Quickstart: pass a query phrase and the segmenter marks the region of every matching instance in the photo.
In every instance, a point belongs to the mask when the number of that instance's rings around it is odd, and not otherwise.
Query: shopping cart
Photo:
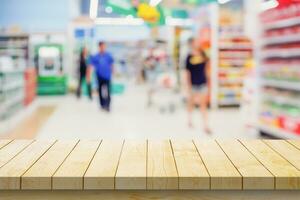
[[[174,113],[180,101],[180,96],[177,90],[177,81],[175,72],[171,71],[164,71],[166,72],[161,72],[158,74],[154,83],[154,96],[153,98],[155,102],[158,106],[161,113],[165,113],[169,112],[170,113]]]

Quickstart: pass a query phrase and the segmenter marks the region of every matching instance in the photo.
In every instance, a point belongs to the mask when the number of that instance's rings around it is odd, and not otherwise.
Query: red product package
[[[300,120],[299,118],[295,118],[286,116],[280,116],[279,119],[280,128],[286,130],[286,131],[294,133],[300,135]]]

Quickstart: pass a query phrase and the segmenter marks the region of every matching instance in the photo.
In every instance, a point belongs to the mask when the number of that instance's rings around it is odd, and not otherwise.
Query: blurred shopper
[[[106,51],[106,44],[103,42],[99,42],[99,52],[95,55],[91,57],[91,64],[94,68],[97,76],[98,84],[98,89],[101,108],[108,112],[110,111],[110,107],[111,97],[110,87],[113,69],[113,66],[114,60],[111,54]]]
[[[83,47],[80,54],[79,67],[79,81],[77,91],[77,97],[80,98],[81,96],[81,91],[82,85],[84,82],[85,81],[86,83],[88,95],[90,100],[92,100],[92,89],[90,79],[88,75],[88,49],[85,47]]]
[[[193,127],[192,118],[192,112],[197,104],[200,106],[200,110],[203,117],[204,131],[208,134],[212,133],[211,132],[208,121],[208,115],[207,108],[208,104],[207,100],[208,90],[207,82],[208,78],[208,74],[209,60],[205,53],[200,46],[198,42],[194,39],[190,39],[189,42],[192,49],[191,53],[187,56],[186,63],[186,77],[189,97],[188,98],[188,122],[190,127]]]

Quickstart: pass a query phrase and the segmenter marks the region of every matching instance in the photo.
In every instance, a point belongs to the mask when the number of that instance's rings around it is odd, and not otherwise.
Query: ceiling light
[[[98,10],[99,2],[98,0],[91,0],[90,3],[90,18],[94,19],[97,18],[98,14]]]
[[[219,4],[224,4],[230,2],[232,0],[218,0]]]
[[[171,26],[192,26],[194,23],[195,22],[191,19],[189,19],[175,18],[168,16],[170,17],[166,17],[166,25]]]
[[[160,4],[162,0],[150,0],[150,4],[149,2],[150,6],[155,7]]]
[[[144,25],[144,20],[143,20],[139,18],[126,17],[124,18],[110,18],[104,17],[106,18],[96,18],[94,21],[96,25],[126,25],[137,26]]]

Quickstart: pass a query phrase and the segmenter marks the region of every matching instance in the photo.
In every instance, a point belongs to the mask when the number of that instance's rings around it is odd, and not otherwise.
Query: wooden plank
[[[300,149],[300,140],[288,140],[289,143],[293,145],[297,148]]]
[[[172,140],[171,143],[174,154],[174,156],[176,163],[179,179],[179,189],[186,190],[206,190],[210,189],[210,177],[203,162],[200,157],[194,144],[192,141],[183,141],[175,140],[177,141]]]
[[[255,158],[239,141],[235,140],[216,140],[221,147],[225,153],[243,177],[243,190],[267,190],[274,189],[274,176]]]
[[[4,139],[6,140],[0,140],[0,150],[2,148],[11,142],[13,140],[8,140]]]
[[[0,191],[0,199],[3,200],[286,200],[299,200],[300,191],[196,191],[180,191],[176,190],[168,191],[121,191],[108,190],[102,191],[96,190],[98,191]]]
[[[32,140],[14,140],[14,141],[10,143],[6,146],[1,149],[0,152],[0,168],[10,161],[12,159],[18,154],[22,151],[29,145],[33,142],[35,142]]]
[[[279,190],[283,190],[286,189],[290,190],[295,189],[300,189],[300,171],[298,170],[287,161],[262,141],[260,140],[241,140],[242,144],[269,170],[275,177],[275,188]]]
[[[103,190],[108,189],[115,189],[115,177],[123,145],[124,141],[120,140],[110,141],[112,140],[103,140],[88,169],[84,177],[84,189],[89,190],[94,190],[99,189]]]
[[[147,168],[147,190],[171,190],[178,189],[178,176],[174,158],[173,155],[171,146],[170,141],[166,140],[161,141],[148,141],[148,145]]]
[[[20,189],[21,176],[47,151],[56,141],[52,140],[48,140],[50,141],[36,141],[34,142],[23,151],[19,154],[12,160],[1,168],[0,169],[0,190],[16,190]]]
[[[72,152],[61,166],[53,176],[52,181],[52,188],[56,190],[83,190],[83,177],[101,142],[102,141],[90,140],[83,140],[85,141],[80,141]]]
[[[147,150],[147,141],[134,141],[126,140],[123,148],[121,156],[115,179],[115,189],[131,189],[140,190],[138,189],[145,190],[146,188],[146,178],[147,172],[146,174]]]
[[[52,188],[51,183],[52,185],[52,176],[67,157],[73,149],[78,142],[79,141],[58,141],[25,173],[22,177],[22,183],[21,188],[25,190],[51,190]]]
[[[299,170],[300,170],[300,150],[295,147],[289,143],[283,140],[265,140],[264,142],[270,146],[270,147],[287,160],[294,166]]]
[[[215,141],[209,140],[195,140],[194,142],[203,161],[211,177],[211,189],[214,190],[234,190],[232,189],[241,190],[242,188],[242,177],[230,161],[222,150]]]

